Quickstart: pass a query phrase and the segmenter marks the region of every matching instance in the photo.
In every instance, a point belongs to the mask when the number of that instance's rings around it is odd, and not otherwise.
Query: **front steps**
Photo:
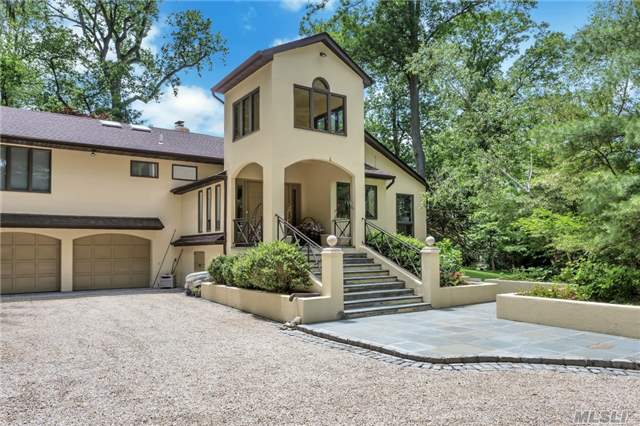
[[[413,312],[431,309],[431,305],[423,302],[422,297],[416,295],[413,289],[407,287],[405,282],[398,277],[392,274],[379,263],[368,257],[366,253],[360,252],[355,249],[346,249],[343,256],[344,319],[350,319],[378,315]],[[312,273],[321,281],[321,264],[311,269]]]

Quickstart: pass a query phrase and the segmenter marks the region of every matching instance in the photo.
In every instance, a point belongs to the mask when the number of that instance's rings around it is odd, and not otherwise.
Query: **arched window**
[[[330,92],[330,87],[327,81],[320,77],[318,77],[313,80],[311,87],[307,87],[294,85],[294,127],[298,128],[316,130],[344,135],[346,134],[346,118],[345,114],[346,98],[345,96]]]

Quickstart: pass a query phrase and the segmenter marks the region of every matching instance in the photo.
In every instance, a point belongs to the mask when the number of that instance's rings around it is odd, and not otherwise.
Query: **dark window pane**
[[[240,102],[234,106],[233,115],[233,116],[234,132],[233,130],[234,139],[241,136],[242,134],[242,103]]]
[[[28,190],[28,162],[29,150],[26,148],[12,147],[9,152],[10,175],[8,181],[8,188],[16,190]]]
[[[252,131],[255,131],[259,129],[259,92],[257,92],[252,95]]]
[[[206,231],[209,232],[211,231],[212,219],[212,192],[211,188],[207,188],[206,193]]]
[[[0,151],[1,149],[0,156],[0,189],[5,189],[6,187],[6,177],[7,167],[6,169],[7,163],[7,147],[5,146],[0,146]]]
[[[413,196],[405,194],[396,194],[396,214],[397,232],[404,235],[413,236]]]
[[[332,95],[331,100],[330,106],[331,112],[330,116],[331,118],[331,131],[338,133],[344,133],[344,98],[340,96]]]
[[[328,100],[328,96],[324,93],[312,92],[313,120],[313,125],[314,129],[323,130],[328,130],[327,104]]]
[[[310,119],[309,102],[309,90],[295,87],[294,90],[294,123],[295,127],[302,128],[309,128]]]
[[[221,224],[221,188],[218,184],[215,188],[215,226],[216,230],[220,230]]]
[[[329,86],[328,85],[323,79],[317,78],[313,81],[312,87],[315,89],[319,89],[327,91],[329,90]]]
[[[131,175],[138,177],[158,177],[158,166],[156,163],[137,161],[132,161],[131,166]]]
[[[202,233],[202,213],[203,197],[203,193],[200,189],[200,191],[198,191],[197,208],[197,217],[198,225],[197,223],[198,233]]]
[[[366,219],[377,219],[377,187],[374,185],[366,185],[365,190],[365,201]]]
[[[251,121],[250,116],[251,106],[251,102],[250,98],[247,98],[242,101],[242,134],[243,136],[251,132]]]
[[[337,199],[336,218],[350,218],[350,209],[351,205],[350,200],[350,184],[343,182],[337,182]]]
[[[32,162],[31,189],[34,191],[50,191],[50,151],[44,150],[32,150]]]

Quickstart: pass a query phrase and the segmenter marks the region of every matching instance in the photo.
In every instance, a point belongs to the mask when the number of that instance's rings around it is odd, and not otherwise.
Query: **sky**
[[[275,0],[271,1],[166,1],[161,5],[159,22],[153,26],[144,42],[145,46],[157,51],[162,43],[162,36],[170,30],[162,23],[170,13],[194,8],[212,20],[214,30],[219,31],[226,40],[229,51],[224,63],[217,56],[212,70],[206,70],[200,75],[193,71],[180,73],[182,83],[176,96],[169,90],[165,90],[160,101],[147,104],[138,102],[133,106],[142,112],[142,119],[148,124],[158,127],[172,127],[175,120],[183,120],[192,131],[219,136],[223,135],[223,106],[211,94],[209,89],[248,57],[259,50],[297,39],[301,20],[307,0]],[[587,22],[595,3],[585,0],[562,1],[558,0],[540,0],[532,15],[535,20],[547,22],[551,31],[560,31],[570,35]],[[337,0],[330,0],[328,14]]]

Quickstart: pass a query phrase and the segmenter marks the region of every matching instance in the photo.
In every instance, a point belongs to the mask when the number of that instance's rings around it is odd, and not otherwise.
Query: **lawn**
[[[510,272],[504,271],[486,271],[478,270],[463,268],[462,270],[464,274],[469,277],[483,280],[490,279],[514,279],[514,274]]]

